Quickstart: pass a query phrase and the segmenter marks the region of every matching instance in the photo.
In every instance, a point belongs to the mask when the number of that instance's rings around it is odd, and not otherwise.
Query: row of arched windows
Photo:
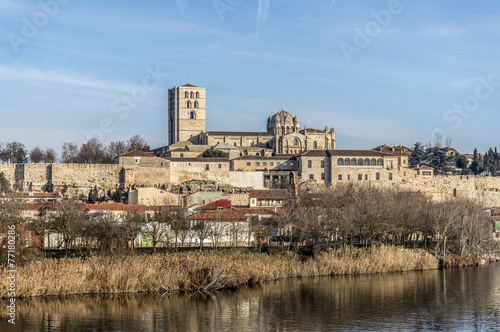
[[[191,108],[191,107],[192,103],[193,105],[194,108],[198,108],[199,104],[197,101],[193,101],[195,102],[193,103],[190,102],[192,101],[188,101],[186,102],[186,106],[187,108]]]
[[[187,91],[185,93],[185,98],[199,98],[200,94],[199,96],[199,92],[194,93],[192,90],[190,93]]]
[[[356,166],[383,166],[384,164],[383,159],[379,158],[380,159],[370,158],[372,159],[367,158],[363,159],[361,158],[355,159],[357,158],[348,159],[350,158],[338,158],[337,163],[337,165],[341,166],[345,165],[348,166],[352,165]]]

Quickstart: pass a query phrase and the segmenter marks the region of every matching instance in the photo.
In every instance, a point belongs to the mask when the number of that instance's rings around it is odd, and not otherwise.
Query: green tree
[[[205,151],[204,152],[202,156],[208,158],[227,158],[228,156],[228,154],[222,151],[218,150],[214,150],[210,149]]]
[[[424,147],[421,142],[416,142],[413,149],[412,153],[409,159],[409,163],[411,167],[415,167],[418,165],[422,165],[425,159],[425,152]]]
[[[470,166],[470,168],[471,172],[475,175],[477,175],[483,172],[484,171],[484,167],[481,156],[478,153],[477,148],[475,148],[473,154],[473,160]]]
[[[10,192],[10,183],[6,178],[4,173],[2,172],[0,172],[0,192],[1,192],[5,193]]]

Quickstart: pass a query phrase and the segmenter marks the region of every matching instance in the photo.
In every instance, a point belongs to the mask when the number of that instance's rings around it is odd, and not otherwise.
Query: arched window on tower
[[[194,101],[194,108],[198,108],[198,102],[196,101]]]
[[[313,149],[315,149],[315,151],[318,147],[317,141],[314,141],[313,144]]]
[[[348,158],[346,158],[345,161],[345,165],[350,166],[351,162],[352,161]]]
[[[287,134],[291,133],[291,128],[290,127],[286,127]]]
[[[189,98],[189,94],[186,90],[185,94],[185,98]]]
[[[369,166],[370,164],[370,160],[367,158],[365,158],[364,161],[364,166]]]
[[[353,166],[357,165],[357,160],[354,158],[352,158],[351,161],[351,165],[355,165]]]
[[[376,166],[376,159],[374,158],[373,157],[370,161],[371,166]]]
[[[384,160],[380,158],[378,159],[377,160],[377,166],[383,166],[384,165],[383,161]]]
[[[342,158],[338,158],[337,163],[337,165],[344,165],[344,159]]]
[[[190,111],[190,119],[196,119],[196,114],[193,110],[191,113]]]
[[[199,92],[196,92],[196,98],[199,98]]]
[[[298,138],[295,138],[293,144],[295,146],[299,146],[300,143]]]
[[[190,96],[192,98],[194,98],[194,92],[191,91]]]
[[[191,102],[189,101],[188,100],[186,104],[187,108],[191,108]]]

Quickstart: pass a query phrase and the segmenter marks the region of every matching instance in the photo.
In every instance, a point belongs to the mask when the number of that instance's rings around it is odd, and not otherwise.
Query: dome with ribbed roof
[[[281,135],[296,132],[299,130],[299,120],[297,116],[293,116],[282,108],[282,110],[273,115],[269,117],[267,125],[267,133],[274,135]]]

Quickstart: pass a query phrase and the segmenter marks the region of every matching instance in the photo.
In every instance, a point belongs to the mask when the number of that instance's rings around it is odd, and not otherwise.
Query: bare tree
[[[63,201],[57,204],[55,213],[50,222],[52,230],[59,232],[63,238],[66,255],[68,252],[68,248],[82,233],[82,227],[86,220],[86,212],[82,204],[75,201],[67,200],[69,201]]]
[[[78,162],[78,156],[79,152],[78,147],[76,144],[68,142],[64,142],[62,148],[62,162],[65,163],[74,163]]]
[[[10,163],[26,163],[28,160],[27,152],[25,146],[21,143],[16,141],[16,142],[7,143],[4,148],[0,152],[0,159],[5,162]]]
[[[133,135],[127,142],[127,150],[130,151],[135,149],[144,151],[149,152],[150,148],[146,141],[139,135]]]
[[[123,141],[112,141],[114,142],[110,142],[110,143],[107,150],[111,157],[113,158],[117,156],[121,155],[127,152],[127,144]]]
[[[131,244],[131,250],[133,254],[135,245],[135,240],[140,233],[142,228],[145,224],[146,220],[145,216],[141,214],[136,212],[132,212],[125,215],[122,226],[125,234],[127,238]]]
[[[45,163],[53,163],[55,162],[57,158],[57,154],[55,150],[51,148],[46,148],[45,152],[44,153],[44,159]]]
[[[37,146],[31,150],[30,153],[29,157],[32,163],[39,163],[43,161],[44,159],[44,153],[42,149],[39,149],[41,148]]]

